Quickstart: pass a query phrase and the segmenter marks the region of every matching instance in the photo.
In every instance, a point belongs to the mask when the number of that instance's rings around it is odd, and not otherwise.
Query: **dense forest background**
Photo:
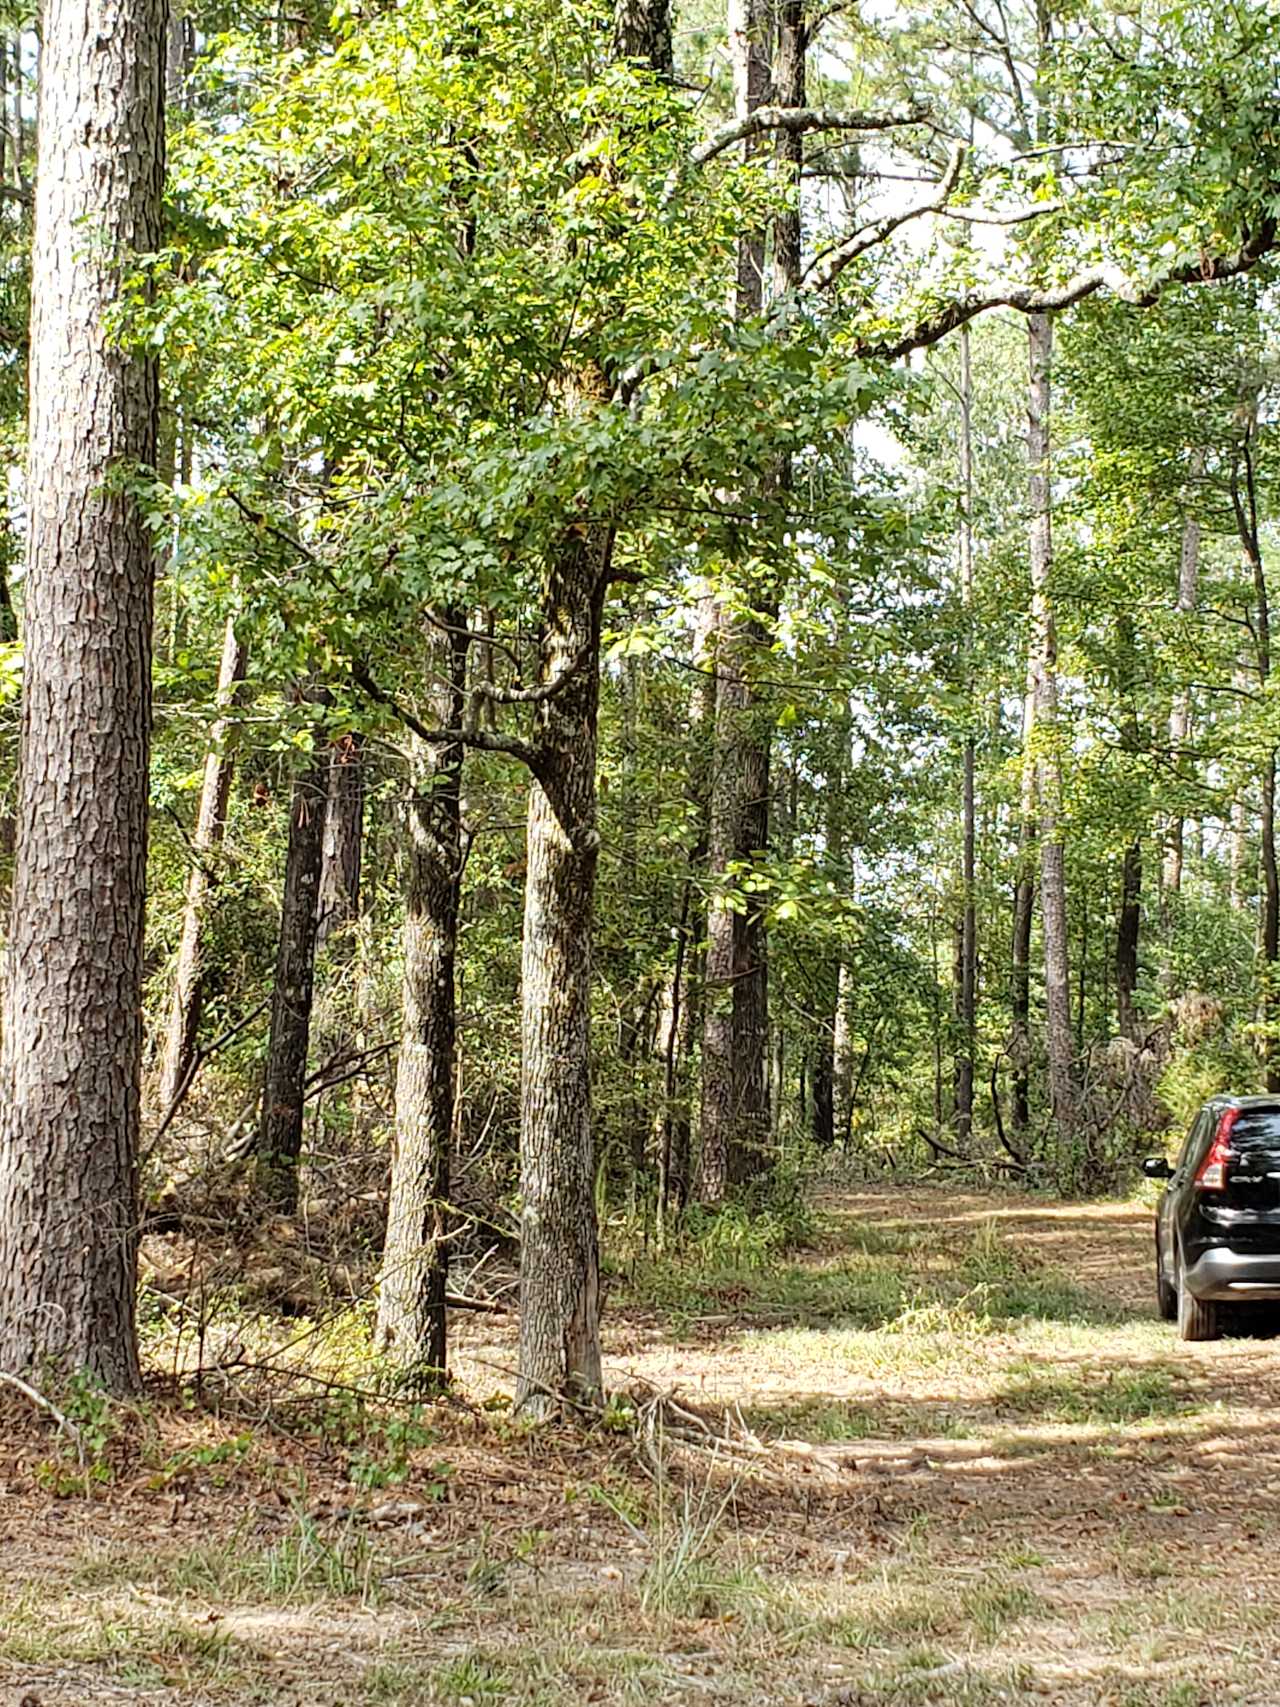
[[[522,1265],[521,1403],[599,1389],[597,1257],[692,1240],[768,1240],[818,1171],[837,1163],[876,1178],[951,1171],[1087,1193],[1114,1189],[1210,1091],[1280,1085],[1280,930],[1269,592],[1276,480],[1277,19],[1269,5],[970,4],[649,6],[438,0],[315,8],[300,0],[271,14],[224,4],[175,9],[163,39],[167,165],[159,244],[135,244],[103,324],[109,359],[159,371],[157,466],[116,462],[112,488],[145,519],[156,554],[138,1209],[132,1230],[215,1245],[217,1283],[296,1310],[291,1270],[227,1255],[238,1238],[300,1226],[327,1290],[414,1379],[446,1366],[445,1306],[492,1256]],[[18,778],[27,589],[26,362],[40,34],[11,14],[0,56],[5,623],[0,738],[7,881],[24,845]],[[162,1338],[180,1312],[149,1245],[146,1329]],[[57,934],[20,885],[17,921]],[[26,764],[43,737],[29,706]]]

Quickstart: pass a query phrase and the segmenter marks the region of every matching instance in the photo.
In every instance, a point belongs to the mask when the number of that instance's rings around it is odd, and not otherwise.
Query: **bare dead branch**
[[[85,1467],[85,1453],[83,1440],[79,1431],[64,1413],[49,1399],[26,1381],[11,1372],[0,1370],[0,1383],[8,1386],[26,1398],[34,1405],[48,1414],[55,1422],[60,1432],[66,1433],[75,1445],[82,1472]]]
[[[907,332],[889,339],[869,339],[857,346],[859,355],[892,360],[920,348],[927,348],[984,312],[1006,306],[1024,314],[1059,311],[1104,290],[1132,306],[1147,307],[1155,303],[1165,290],[1181,284],[1213,283],[1245,274],[1276,249],[1280,226],[1269,218],[1237,249],[1227,254],[1202,253],[1198,258],[1166,267],[1144,278],[1132,276],[1110,262],[1095,266],[1054,287],[1042,288],[1011,281],[997,281],[990,286],[961,295],[926,316]]]
[[[858,229],[843,241],[820,254],[808,265],[799,289],[810,292],[828,288],[851,263],[872,248],[882,243],[904,224],[943,209],[953,192],[960,175],[966,152],[964,143],[956,143],[952,147],[946,168],[934,187],[933,195],[898,213],[886,216]]]
[[[526,704],[541,703],[554,697],[564,690],[581,671],[592,656],[592,648],[584,647],[568,666],[552,679],[537,686],[528,688],[505,688],[481,681],[473,684],[472,692],[479,697],[497,704]]]
[[[818,131],[836,131],[870,133],[919,124],[929,116],[930,108],[920,102],[903,109],[880,112],[801,107],[761,106],[748,115],[723,127],[692,151],[688,161],[694,166],[702,166],[736,144],[768,132],[781,131],[789,135],[798,136]]]
[[[352,679],[370,699],[386,708],[412,733],[428,745],[462,745],[472,749],[504,754],[518,759],[536,773],[539,768],[537,755],[533,747],[517,738],[505,737],[484,731],[465,729],[431,729],[375,680],[365,664],[353,660],[350,665]]]
[[[1062,211],[1066,204],[1059,200],[1030,204],[1020,208],[1005,211],[963,207],[947,207],[937,210],[941,217],[962,222],[994,226],[1011,226],[1031,221],[1044,215]]]

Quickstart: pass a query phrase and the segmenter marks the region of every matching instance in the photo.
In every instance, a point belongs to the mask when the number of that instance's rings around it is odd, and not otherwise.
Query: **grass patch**
[[[958,1628],[957,1606],[953,1598],[939,1590],[914,1584],[882,1588],[877,1591],[860,1610],[835,1618],[830,1629],[831,1639],[841,1645],[861,1650],[913,1641],[923,1637],[939,1637],[954,1634]]]
[[[861,1440],[890,1433],[892,1414],[888,1408],[845,1403],[822,1396],[789,1405],[749,1407],[743,1410],[743,1417],[754,1432],[773,1438],[792,1438],[815,1442],[836,1443]]]
[[[996,1671],[981,1669],[969,1659],[959,1659],[928,1643],[912,1647],[897,1658],[892,1666],[874,1669],[859,1679],[859,1687],[849,1699],[860,1707],[949,1707],[985,1707],[989,1703],[1026,1699],[1033,1685],[1033,1673],[1028,1666],[1005,1666]]]
[[[972,1585],[961,1596],[962,1611],[979,1639],[989,1642],[996,1640],[1009,1625],[1040,1610],[1042,1605],[1041,1599],[1024,1584],[1016,1580],[995,1578]]]
[[[1004,1330],[1008,1324],[1036,1321],[1084,1324],[1121,1321],[1125,1311],[1097,1301],[1008,1241],[993,1222],[966,1236],[938,1238],[935,1231],[893,1224],[841,1225],[818,1256],[805,1261],[784,1261],[776,1251],[768,1261],[726,1260],[723,1244],[690,1242],[659,1260],[638,1257],[629,1267],[627,1288],[631,1301],[662,1311],[675,1332],[686,1331],[700,1322],[725,1320],[888,1331],[913,1337],[935,1334],[980,1336]]]
[[[434,1673],[433,1685],[437,1698],[444,1702],[473,1703],[475,1707],[483,1707],[487,1704],[507,1700],[512,1694],[511,1674],[504,1665],[481,1655],[467,1655],[447,1663]]]
[[[262,1602],[282,1605],[320,1598],[355,1600],[367,1605],[378,1602],[385,1564],[354,1517],[326,1530],[306,1512],[297,1509],[286,1533],[266,1547],[246,1545],[242,1529],[223,1540],[175,1552],[89,1554],[74,1567],[73,1582],[88,1589],[143,1584],[157,1592],[236,1604]]]
[[[921,1641],[925,1638],[965,1639],[971,1643],[995,1642],[1010,1625],[1044,1608],[1041,1599],[1019,1578],[998,1571],[960,1586],[933,1575],[925,1578],[917,1567],[914,1573],[897,1579],[887,1576],[859,1596],[862,1604],[831,1619],[828,1630],[831,1641],[860,1650],[878,1650]]]
[[[434,1672],[432,1668],[412,1661],[383,1660],[369,1667],[364,1674],[359,1698],[365,1707],[415,1707],[432,1699]]]
[[[120,1684],[136,1688],[216,1687],[234,1682],[254,1652],[213,1623],[198,1623],[166,1611],[141,1618],[133,1608],[127,1614],[99,1606],[71,1605],[34,1591],[3,1604],[3,1628],[0,1632],[0,1661],[29,1667],[60,1668],[75,1665],[97,1668]]]
[[[889,1403],[870,1404],[816,1395],[798,1398],[794,1403],[743,1408],[743,1417],[754,1432],[773,1439],[796,1439],[817,1443],[835,1444],[869,1439],[928,1438],[969,1439],[974,1433],[972,1425],[954,1413],[928,1406]]]
[[[757,1569],[740,1559],[726,1558],[719,1537],[737,1488],[722,1493],[709,1481],[700,1491],[688,1485],[676,1494],[661,1467],[656,1480],[655,1496],[647,1513],[638,1510],[633,1500],[602,1487],[593,1487],[593,1494],[649,1552],[637,1586],[641,1612],[662,1626],[688,1619],[734,1618],[745,1626],[775,1624],[784,1599]]]
[[[1183,1396],[1170,1369],[1157,1366],[1125,1367],[1082,1365],[1065,1369],[1046,1370],[1032,1364],[1014,1365],[994,1395],[1001,1407],[1046,1423],[1119,1425],[1188,1414],[1200,1407]]]
[[[1115,1544],[1111,1550],[1117,1574],[1123,1581],[1131,1583],[1155,1583],[1174,1576],[1174,1565],[1164,1550],[1147,1540],[1139,1544],[1126,1540]]]

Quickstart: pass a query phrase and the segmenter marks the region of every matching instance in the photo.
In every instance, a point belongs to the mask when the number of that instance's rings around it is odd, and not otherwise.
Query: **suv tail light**
[[[1225,1191],[1227,1163],[1230,1155],[1229,1142],[1232,1131],[1240,1116],[1240,1109],[1227,1109],[1220,1117],[1213,1140],[1195,1177],[1194,1184],[1196,1189],[1202,1191]]]

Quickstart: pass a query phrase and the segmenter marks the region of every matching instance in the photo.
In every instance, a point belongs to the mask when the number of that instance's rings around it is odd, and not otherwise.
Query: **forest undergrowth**
[[[197,1381],[194,1344],[175,1349],[153,1300],[148,1400],[120,1405],[83,1386],[58,1396],[59,1423],[14,1393],[4,1397],[0,1690],[15,1703],[329,1703],[783,1702],[818,1706],[1025,1699],[1147,1707],[1274,1700],[1273,1550],[1280,1507],[1280,1344],[1262,1333],[1181,1347],[1150,1306],[1149,1211],[1138,1203],[1071,1203],[975,1190],[862,1188],[828,1192],[796,1228],[808,1242],[782,1251],[731,1222],[658,1260],[638,1242],[614,1263],[605,1322],[609,1408],[579,1428],[530,1430],[509,1415],[515,1318],[496,1311],[457,1314],[452,1393],[432,1403],[378,1396],[359,1311],[262,1309],[231,1345],[210,1308]]]

